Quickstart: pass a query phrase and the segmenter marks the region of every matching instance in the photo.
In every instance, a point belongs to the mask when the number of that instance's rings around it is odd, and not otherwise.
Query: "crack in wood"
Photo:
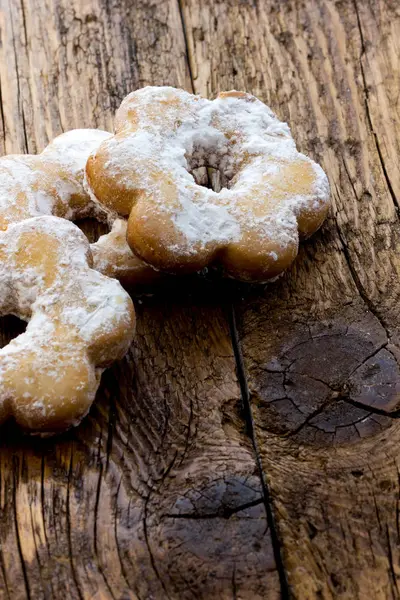
[[[391,336],[388,327],[383,318],[379,313],[371,299],[369,297],[364,287],[352,262],[350,254],[339,225],[335,218],[335,223],[339,239],[340,240],[343,254],[349,269],[350,274],[357,290],[361,298],[364,302],[366,306],[379,322],[386,333],[388,340],[390,340]]]
[[[102,481],[104,470],[100,455],[102,440],[102,435],[101,432],[99,436],[97,461],[98,469],[98,477],[96,489],[94,512],[93,534],[94,554],[96,559],[97,567],[112,598],[115,600],[115,595],[109,583],[102,566],[99,558],[98,547],[98,531],[97,531],[99,515],[99,505],[101,493],[101,489]]]
[[[148,514],[148,504],[150,500],[151,492],[150,492],[145,501],[144,508],[144,515],[142,520],[144,537],[146,546],[149,556],[152,568],[157,579],[160,583],[163,590],[167,598],[170,600],[170,596],[167,590],[165,583],[159,573],[153,553],[151,547],[148,530],[147,524]]]
[[[386,411],[370,405],[365,404],[361,402],[353,400],[344,394],[340,396],[340,400],[357,408],[364,410],[368,413],[387,417],[392,419],[396,419],[400,418],[400,408],[395,411]]]
[[[70,509],[70,494],[71,480],[73,472],[73,442],[71,442],[71,446],[70,457],[67,480],[66,505],[66,516],[67,534],[69,554],[69,559],[71,570],[72,577],[80,600],[84,600],[84,595],[81,589],[75,567],[74,562],[73,554],[72,533],[71,518]]]
[[[17,457],[14,457],[13,460],[13,504],[14,522],[16,535],[16,539],[18,551],[18,555],[20,560],[21,565],[27,600],[31,600],[31,595],[29,582],[27,574],[27,570],[23,554],[21,537],[18,524],[17,499],[17,495],[18,479],[17,474],[19,465]]]
[[[399,217],[400,204],[396,196],[385,165],[378,137],[373,125],[369,103],[369,93],[362,59],[366,54],[366,49],[358,6],[357,0],[353,0],[357,20],[357,24],[360,36],[361,48],[361,53],[359,61],[365,99],[365,107],[368,124],[373,136],[382,171],[387,185],[390,196],[396,209],[396,215]]]
[[[185,46],[186,60],[190,79],[192,91],[193,93],[197,93],[195,91],[194,79],[192,65],[192,56],[190,50],[188,39],[187,30],[184,14],[184,5],[183,7],[184,0],[177,0],[178,6],[181,22]]]
[[[321,404],[322,405],[316,409],[311,413],[306,418],[298,427],[291,431],[283,435],[283,437],[288,438],[294,437],[308,425],[309,425],[311,420],[320,414],[329,406],[334,404],[334,398],[330,398]]]
[[[282,543],[280,539],[275,519],[273,506],[266,473],[264,471],[255,433],[253,417],[247,380],[239,339],[236,323],[236,319],[234,307],[230,304],[228,310],[228,318],[232,344],[236,365],[236,369],[241,395],[243,412],[246,424],[247,432],[251,440],[253,447],[260,479],[263,491],[263,496],[266,512],[268,525],[270,530],[275,561],[278,572],[281,589],[281,596],[282,600],[289,600],[292,596],[288,581],[282,554]]]
[[[21,98],[20,75],[19,76],[18,55],[16,45],[16,41],[14,27],[14,23],[12,13],[12,2],[9,6],[10,14],[10,23],[12,31],[12,39],[17,77],[17,104],[21,112],[22,126],[23,134],[24,136],[25,152],[28,153],[29,149],[27,131],[24,110],[23,102]]]
[[[6,594],[8,599],[12,600],[11,597],[9,588],[7,580],[6,570],[4,560],[3,552],[1,544],[0,545],[0,565],[1,571],[3,578],[5,589]]]
[[[26,48],[28,45],[28,36],[27,32],[26,15],[25,9],[24,0],[20,0],[22,17],[23,28],[24,34],[25,44]]]
[[[45,484],[44,486],[45,478],[45,455],[42,451],[41,462],[40,485],[40,492],[41,512],[45,542],[47,553],[50,557],[50,550],[45,517]]]
[[[187,519],[197,520],[214,519],[218,518],[228,519],[232,516],[237,513],[261,504],[264,504],[264,498],[262,497],[255,500],[233,508],[226,506],[222,506],[217,512],[211,513],[166,513],[160,516],[162,518]]]
[[[386,534],[388,550],[389,568],[391,578],[394,589],[397,591],[397,596],[400,597],[400,592],[398,582],[398,576],[396,575],[396,571],[398,568],[397,564],[394,563],[393,553],[390,538],[389,528],[386,522]]]
[[[130,584],[128,578],[124,563],[123,563],[120,545],[118,535],[118,499],[122,482],[122,475],[118,484],[115,496],[115,508],[113,516],[114,518],[114,527],[113,527],[118,559],[119,561],[122,576],[126,584],[128,589],[130,588]]]
[[[107,394],[108,404],[108,414],[107,429],[106,452],[106,458],[105,473],[108,473],[111,455],[113,444],[113,439],[114,431],[116,420],[116,408],[114,396],[113,391],[117,383],[114,377],[113,378],[111,374],[108,376],[112,377],[111,385],[107,385],[107,389],[111,391]]]
[[[232,571],[232,581],[231,579],[232,585],[232,600],[237,600],[237,595],[236,576],[236,563],[234,563]]]
[[[2,125],[2,133],[4,149],[4,154],[6,151],[6,137],[5,118],[4,114],[3,97],[2,87],[1,76],[0,79],[0,117]]]
[[[342,158],[342,162],[351,186],[356,200],[359,201],[359,198],[356,191],[353,181],[351,176],[346,162],[343,156]]]
[[[43,566],[40,559],[39,551],[36,539],[36,533],[34,523],[32,508],[32,502],[29,503],[30,521],[32,535],[35,551],[36,560],[38,565],[40,579],[43,585],[44,581],[43,580]]]

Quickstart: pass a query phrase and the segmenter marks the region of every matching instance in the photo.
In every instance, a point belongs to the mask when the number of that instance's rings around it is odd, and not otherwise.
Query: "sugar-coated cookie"
[[[118,282],[99,273],[91,268],[91,255],[88,241],[78,227],[66,220],[51,216],[30,218],[10,226],[0,233],[0,316],[12,314],[28,322],[26,331],[0,350],[0,423],[12,416],[25,429],[42,434],[58,432],[78,423],[86,415],[95,397],[102,371],[115,360],[122,358],[128,349],[133,338],[135,317],[131,299]]]
[[[75,221],[88,217],[103,221],[110,221],[110,214],[99,207],[98,203],[94,203],[84,187],[85,166],[89,154],[97,148],[101,142],[110,137],[110,133],[95,129],[75,129],[59,135],[39,155],[7,155],[0,158],[0,230],[5,230],[9,224],[19,222],[28,218],[44,215],[52,215]],[[121,251],[119,255],[120,261],[126,260],[126,265],[118,265],[123,271],[126,283],[135,284],[140,276],[155,276],[156,272],[137,258],[130,250],[126,242],[124,250],[122,239],[120,243]],[[103,240],[102,262],[98,267],[114,276],[112,258],[107,256],[106,249],[110,247],[109,243],[105,245]]]
[[[86,170],[87,182],[100,206],[128,218],[127,241],[135,254],[158,269],[175,273],[196,271],[212,263],[221,264],[229,276],[250,281],[265,281],[279,274],[292,263],[297,254],[299,237],[307,237],[320,227],[327,213],[329,202],[329,186],[327,178],[321,167],[297,150],[287,124],[280,122],[270,109],[251,94],[234,91],[222,93],[213,101],[171,87],[147,87],[130,94],[124,99],[116,115],[116,134],[104,140],[88,159]],[[219,193],[196,184],[191,172],[203,165],[219,169],[223,187]]]

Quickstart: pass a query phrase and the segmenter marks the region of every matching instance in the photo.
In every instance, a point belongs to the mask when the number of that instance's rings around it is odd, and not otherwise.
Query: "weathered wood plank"
[[[295,598],[398,598],[400,593],[399,476],[399,348],[399,174],[399,63],[400,15],[398,2],[314,1],[308,2],[198,2],[184,0],[184,17],[195,91],[212,95],[226,88],[247,89],[264,99],[284,119],[289,121],[300,148],[322,163],[331,180],[333,208],[327,223],[319,234],[303,246],[294,268],[279,282],[235,302],[248,391],[243,389],[251,404],[258,446],[269,488],[289,584]]]
[[[25,438],[9,424],[0,431],[0,598],[140,599],[157,598],[279,598],[280,590],[265,512],[263,492],[251,441],[246,435],[227,320],[220,299],[207,290],[202,296],[198,290],[187,298],[184,285],[178,291],[141,299],[138,304],[138,337],[127,358],[105,374],[98,400],[82,426],[55,441]],[[148,84],[170,84],[191,89],[179,7],[176,1],[34,0],[0,1],[0,66],[2,151],[39,151],[52,136],[74,127],[95,126],[111,129],[114,109],[129,90]],[[18,325],[8,320],[1,331],[4,344]]]

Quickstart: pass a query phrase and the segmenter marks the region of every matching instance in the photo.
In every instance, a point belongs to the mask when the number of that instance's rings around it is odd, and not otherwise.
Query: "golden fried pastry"
[[[111,231],[107,234],[100,237],[97,242],[91,245],[91,250],[93,257],[93,267],[105,275],[118,279],[124,286],[128,287],[133,284],[138,285],[150,285],[159,281],[162,277],[160,273],[140,260],[131,250],[127,243],[126,237],[127,229],[127,221],[123,219],[116,219],[113,224]]]
[[[100,205],[128,218],[127,242],[137,256],[158,269],[175,273],[197,271],[212,263],[220,263],[228,276],[250,281],[265,281],[279,274],[292,263],[297,254],[299,236],[307,237],[320,227],[327,213],[329,201],[329,183],[321,167],[297,150],[288,126],[278,120],[269,108],[250,94],[234,91],[222,93],[213,101],[170,87],[147,87],[127,95],[116,114],[116,134],[104,140],[88,159],[86,170],[87,182]],[[192,170],[205,166],[220,170],[222,187],[219,193],[196,184]]]
[[[122,358],[127,351],[133,338],[135,317],[131,299],[118,282],[99,273],[91,268],[91,255],[88,240],[74,224],[58,217],[44,216],[30,219],[9,226],[6,231],[0,233],[0,316],[12,314],[28,322],[26,331],[0,350],[0,423],[12,415],[23,428],[42,434],[58,432],[78,423],[87,413],[95,397],[102,371],[114,361]]]
[[[9,155],[0,158],[0,230],[5,230],[9,224],[19,222],[28,218],[43,215],[53,215],[76,221],[83,218],[91,217],[101,221],[111,220],[110,215],[91,199],[83,184],[86,162],[89,155],[99,144],[112,135],[104,131],[93,129],[75,129],[56,137],[40,155]],[[138,276],[148,274],[153,276],[156,272],[141,262],[130,250],[127,244],[124,253],[120,255],[121,260],[125,257],[127,262],[124,269],[125,279],[134,285]],[[103,251],[101,267],[111,274],[112,264],[107,263],[107,254]]]
[[[80,129],[67,132],[57,137],[38,155],[7,155],[0,158],[0,229],[5,230],[8,225],[32,217],[47,214],[75,220],[91,216],[106,219],[106,213],[92,202],[83,188],[84,167],[88,156],[101,142],[111,136],[108,132],[92,129]]]

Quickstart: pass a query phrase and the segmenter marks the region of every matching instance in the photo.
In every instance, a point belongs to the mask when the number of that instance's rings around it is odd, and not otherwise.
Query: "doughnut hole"
[[[8,315],[0,318],[0,347],[2,348],[8,345],[11,341],[24,333],[27,326],[26,322],[13,315]],[[10,412],[9,403],[0,401],[0,423],[6,420]]]
[[[88,239],[91,244],[97,242],[100,237],[110,232],[110,228],[107,223],[100,221],[94,218],[84,218],[86,219],[81,219],[74,222],[85,235]]]
[[[0,318],[0,348],[4,347],[8,344],[14,339],[20,335],[24,333],[27,327],[27,323],[21,319],[13,315],[8,315]]]
[[[223,185],[224,177],[220,170],[216,168],[212,167],[199,167],[189,171],[192,175],[197,185],[210,189],[218,193],[226,186]]]

